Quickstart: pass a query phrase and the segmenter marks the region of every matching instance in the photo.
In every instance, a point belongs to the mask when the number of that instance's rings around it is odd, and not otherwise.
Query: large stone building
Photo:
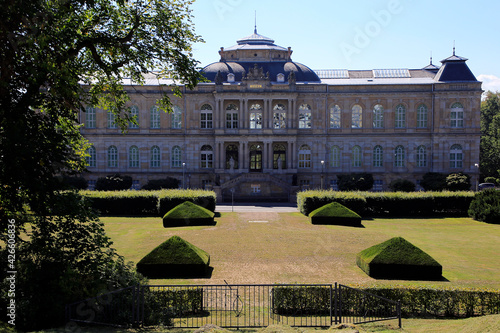
[[[172,97],[174,111],[171,115],[160,111],[155,104],[171,81],[150,76],[144,86],[124,81],[125,89],[130,93],[132,112],[137,116],[138,126],[132,125],[124,136],[114,123],[112,114],[89,106],[82,114],[83,133],[93,145],[90,150],[88,179],[92,185],[98,177],[116,173],[132,175],[135,188],[144,185],[148,180],[171,176],[183,181],[183,186],[193,188],[213,188],[221,199],[232,194],[238,199],[292,199],[295,192],[302,188],[336,188],[337,175],[351,173],[371,173],[375,180],[374,190],[385,190],[393,179],[405,178],[417,183],[426,172],[464,172],[471,175],[474,183],[478,176],[480,129],[480,110],[481,86],[466,64],[466,59],[454,54],[442,61],[441,67],[431,64],[421,69],[341,70],[312,70],[303,64],[292,61],[292,49],[276,45],[272,39],[255,33],[239,40],[235,46],[219,49],[220,60],[205,67],[203,71],[209,82],[200,84],[193,90],[183,89],[183,98]]]

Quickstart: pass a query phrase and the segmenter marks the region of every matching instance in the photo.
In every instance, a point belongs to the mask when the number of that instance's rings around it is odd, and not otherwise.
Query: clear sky
[[[452,54],[455,40],[456,54],[469,59],[467,64],[479,80],[483,81],[483,90],[500,90],[500,0],[478,0],[474,1],[456,0],[267,0],[197,0],[192,7],[196,33],[202,36],[206,43],[194,45],[194,56],[204,66],[219,60],[218,49],[236,44],[236,40],[252,34],[254,27],[254,13],[257,12],[257,33],[275,39],[275,44],[285,47],[291,46],[293,51],[292,59],[313,69],[339,69],[422,68],[429,64],[431,51],[434,65]]]

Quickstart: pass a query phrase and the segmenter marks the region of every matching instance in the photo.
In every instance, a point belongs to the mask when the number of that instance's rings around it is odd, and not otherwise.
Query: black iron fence
[[[394,319],[398,319],[401,327],[401,314],[399,302],[392,301],[363,291],[338,284],[328,284],[288,285],[284,284],[266,285],[198,285],[180,286],[176,285],[150,286],[140,286],[119,290],[68,305],[66,310],[68,322],[87,323],[121,326],[151,326],[160,325],[183,328],[196,328],[209,324],[214,324],[225,328],[264,327],[275,324],[281,324],[298,327],[328,327],[333,324],[346,323],[362,323]]]

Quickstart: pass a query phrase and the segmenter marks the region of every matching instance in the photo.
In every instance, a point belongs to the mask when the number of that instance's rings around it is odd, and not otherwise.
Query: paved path
[[[290,203],[268,203],[265,202],[261,203],[235,203],[233,207],[230,203],[216,204],[216,212],[232,212],[230,211],[239,212],[273,212],[277,213],[286,212],[298,212],[297,205]]]

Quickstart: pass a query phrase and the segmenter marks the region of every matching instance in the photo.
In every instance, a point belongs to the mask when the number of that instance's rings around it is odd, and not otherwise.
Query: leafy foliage
[[[371,174],[364,173],[358,174],[360,173],[353,173],[346,175],[337,175],[338,181],[338,187],[340,191],[366,191],[370,190],[373,186],[374,180]]]
[[[175,189],[179,188],[180,180],[177,179],[172,177],[165,177],[167,178],[150,180],[142,187],[142,190],[152,190],[171,189]]]
[[[279,286],[271,288],[273,303],[272,301],[273,306],[272,310],[274,314],[298,316],[315,315],[330,315],[330,296],[331,298],[330,288],[309,286]]]
[[[499,168],[500,162],[500,92],[494,93],[490,91],[486,93],[486,98],[481,105],[481,132],[480,155],[480,169],[482,177],[500,177],[500,172]]]
[[[476,194],[475,198],[472,201],[468,210],[469,216],[476,220],[485,222],[490,223],[500,224],[500,191],[493,189],[487,189]]]
[[[471,189],[471,185],[470,178],[472,178],[468,175],[463,173],[451,173],[453,174],[449,174],[446,178],[446,186],[447,190],[452,191],[466,191]]]
[[[412,182],[408,180],[404,179],[396,179],[398,180],[394,180],[390,183],[389,187],[392,191],[399,192],[414,192],[415,190],[415,184]]]
[[[98,191],[114,191],[127,190],[131,188],[133,182],[132,177],[128,176],[123,176],[119,174],[115,174],[113,175],[109,175],[105,177],[99,177],[94,188]]]

